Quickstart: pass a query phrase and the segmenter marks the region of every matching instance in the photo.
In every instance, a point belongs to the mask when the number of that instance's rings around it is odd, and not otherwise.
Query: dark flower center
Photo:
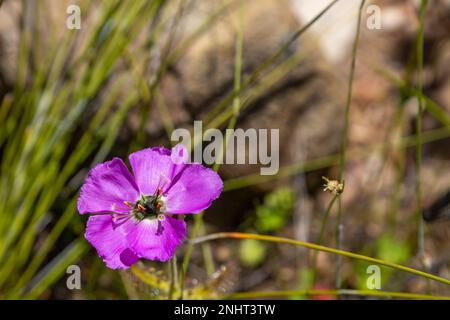
[[[163,202],[160,195],[155,195],[147,196],[141,195],[141,198],[135,203],[133,207],[132,212],[135,218],[140,221],[144,219],[155,219],[164,213],[162,210],[163,206]]]

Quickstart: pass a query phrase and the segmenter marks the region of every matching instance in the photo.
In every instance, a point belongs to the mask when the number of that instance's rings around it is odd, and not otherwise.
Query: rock
[[[239,128],[280,129],[280,157],[281,167],[305,159],[310,159],[335,152],[339,145],[339,134],[341,126],[342,105],[339,100],[338,94],[341,83],[334,80],[335,74],[320,53],[320,49],[312,37],[305,33],[277,60],[277,66],[288,59],[298,60],[279,80],[269,85],[247,103],[244,93],[242,101],[243,105],[237,125]],[[233,86],[236,32],[239,24],[239,6],[234,6],[191,47],[176,65],[176,69],[182,89],[183,103],[195,119],[200,119],[214,109],[221,100],[232,91]],[[287,2],[274,0],[245,1],[243,65],[243,77],[245,81],[253,71],[284,44],[294,32],[300,29],[301,25]],[[259,166],[223,165],[221,171],[227,177],[237,177],[259,171]],[[254,88],[269,80],[267,72],[261,77]],[[272,67],[268,71],[272,71],[276,68]]]

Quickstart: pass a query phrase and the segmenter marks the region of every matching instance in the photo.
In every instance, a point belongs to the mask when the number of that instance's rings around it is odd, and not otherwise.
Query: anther
[[[162,195],[162,190],[166,185],[171,183],[171,180],[165,175],[161,173],[159,179],[158,186],[156,192],[157,195]],[[164,180],[163,182],[161,181]]]
[[[133,204],[127,201],[122,202],[127,206],[131,208],[133,208]]]

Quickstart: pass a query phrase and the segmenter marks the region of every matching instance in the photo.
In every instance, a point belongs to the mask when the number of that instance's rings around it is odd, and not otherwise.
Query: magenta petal
[[[157,188],[166,186],[170,184],[173,164],[170,157],[170,151],[164,148],[149,148],[130,154],[129,159],[137,184],[141,193],[147,195],[154,194]]]
[[[188,164],[180,174],[174,180],[173,184],[167,192],[166,206],[167,212],[174,214],[178,214],[197,213],[209,207],[212,201],[219,197],[223,187],[223,183],[219,175],[215,172],[198,164]]]
[[[124,269],[128,268],[133,264],[137,262],[139,258],[137,256],[132,250],[128,248],[127,242],[124,233],[125,224],[131,224],[134,222],[130,219],[122,223],[123,225],[114,223],[112,215],[97,215],[89,217],[86,228],[85,237],[96,249],[99,255],[110,269]]]
[[[162,155],[169,155],[170,157],[171,153],[171,150],[168,149],[164,147],[151,147],[153,148],[149,148],[149,149]]]
[[[127,224],[127,239],[129,247],[141,258],[152,260],[165,261],[169,260],[174,254],[176,249],[182,242],[186,235],[186,225],[184,221],[173,218],[166,215],[164,220],[160,221],[156,219],[145,219],[139,222],[134,222],[134,225]]]
[[[89,173],[81,189],[77,205],[80,214],[91,213],[103,213],[118,212],[122,213],[130,211],[123,201],[135,202],[139,196],[139,192],[133,177],[122,160],[118,158],[114,158],[113,160],[96,165]]]
[[[173,163],[178,164],[184,164],[188,162],[189,160],[189,154],[187,149],[184,145],[180,144],[178,144],[172,148],[171,153],[171,159]]]

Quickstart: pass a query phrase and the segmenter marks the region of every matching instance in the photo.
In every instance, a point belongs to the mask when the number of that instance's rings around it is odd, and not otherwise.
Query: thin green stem
[[[235,57],[234,80],[234,88],[235,96],[233,100],[233,115],[229,121],[227,128],[226,133],[231,131],[236,125],[238,116],[240,112],[241,106],[241,102],[239,94],[241,90],[242,66],[243,42],[243,38],[244,32],[243,28],[244,20],[244,4],[242,0],[240,4],[239,21],[239,26],[236,39],[235,48]],[[216,159],[222,159],[223,155],[227,148],[230,136],[229,134],[226,134],[224,143]],[[213,168],[217,173],[219,171],[221,160],[220,164],[216,162]]]
[[[181,286],[180,295],[180,299],[182,300],[183,298],[185,282],[185,279],[190,260],[192,254],[193,246],[192,242],[190,242],[186,247],[186,248],[183,260],[182,265],[180,276],[180,288]],[[194,217],[194,225],[192,233],[192,238],[194,238],[199,234],[203,221],[203,217],[204,212],[200,213]]]
[[[310,160],[307,162],[300,162],[281,167],[278,173],[273,175],[262,176],[258,174],[252,174],[245,176],[226,180],[224,184],[224,191],[228,191],[235,190],[291,176],[303,172],[309,172],[325,168],[339,164],[339,160],[340,154],[332,154],[326,156]],[[450,127],[442,127],[440,128],[426,131],[422,133],[422,143],[424,144],[443,139],[447,139],[450,135]],[[371,146],[354,148],[353,150],[348,151],[348,156],[352,159],[358,159],[366,157],[373,152],[384,147],[384,143],[379,143]],[[416,135],[403,137],[399,143],[398,148],[403,149],[415,146],[415,141]]]
[[[260,75],[276,62],[291,46],[302,35],[316,22],[340,0],[333,0],[313,18],[309,22],[303,26],[298,30],[278,49],[271,55],[262,62],[248,77],[241,85],[241,91],[247,89],[251,85],[256,82]],[[205,122],[209,123],[212,119],[216,118],[219,113],[230,104],[233,99],[242,92],[237,92],[233,91],[228,95],[217,105],[209,112],[207,117],[205,118]]]
[[[341,141],[341,152],[339,168],[339,180],[343,181],[346,159],[346,151],[348,143],[349,119],[351,102],[352,98],[353,85],[354,75],[356,64],[356,58],[360,35],[362,13],[365,2],[365,0],[361,0],[361,3],[359,9],[357,23],[356,32],[353,44],[350,71],[348,80],[348,84],[346,100],[345,108],[344,113],[344,124],[342,132]]]
[[[178,286],[178,282],[177,284],[178,279],[177,260],[175,255],[170,261],[169,265],[170,277],[170,284],[168,298],[170,300],[172,299],[175,291]]]
[[[401,265],[380,259],[375,258],[338,249],[328,247],[307,242],[274,236],[243,233],[233,232],[224,232],[220,233],[216,233],[194,239],[190,243],[199,244],[208,241],[220,239],[251,239],[270,242],[290,244],[292,245],[301,246],[310,249],[334,254],[368,262],[388,267],[402,271],[439,282],[450,286],[450,280],[425,272]]]
[[[450,297],[446,296],[433,296],[429,295],[398,292],[371,290],[296,290],[292,291],[272,291],[250,292],[242,292],[234,293],[224,297],[226,299],[235,299],[266,298],[300,296],[316,296],[321,295],[344,296],[370,296],[390,298],[410,299],[429,300],[450,300]]]
[[[373,67],[374,71],[395,86],[401,91],[404,96],[402,98],[402,102],[406,101],[410,97],[416,97],[418,100],[419,92],[416,87],[412,87],[410,84],[410,79],[408,78],[404,80],[398,77],[392,72],[388,70],[384,69],[380,67]],[[432,116],[439,122],[443,125],[450,126],[450,116],[447,110],[425,95],[424,95],[422,91],[421,95],[423,100],[423,111],[426,111]],[[409,73],[407,76],[409,77]]]
[[[424,36],[424,24],[427,5],[428,0],[422,0],[420,5],[419,20],[419,28],[417,34],[416,50],[417,54],[417,89],[418,109],[416,119],[416,157],[415,168],[416,172],[415,187],[417,205],[416,216],[417,214],[418,232],[418,255],[424,267],[426,268],[424,246],[424,222],[422,218],[422,211],[423,203],[422,194],[421,177],[422,155],[422,114],[424,109],[423,88],[423,58]],[[431,285],[428,281],[428,291],[431,291]]]
[[[206,243],[202,245],[202,253],[204,261],[205,267],[206,272],[208,276],[210,276],[214,273],[215,269],[215,264],[213,255],[211,247],[209,243]],[[199,234],[202,235],[206,233],[205,229],[205,225],[203,219],[203,215],[198,219],[202,220],[198,220],[200,224],[200,229]]]
[[[316,239],[315,243],[317,244],[321,244],[323,239],[328,220],[333,206],[339,195],[337,194],[333,196],[333,197],[329,203],[322,221],[319,233]],[[318,251],[314,251],[312,259],[313,276],[312,283],[313,287],[315,282],[317,273],[317,255]]]
[[[416,161],[415,165],[416,171],[415,187],[417,204],[417,216],[419,228],[418,231],[418,252],[420,257],[423,258],[423,230],[422,207],[421,169],[422,161],[422,115],[424,107],[423,104],[423,57],[424,35],[424,23],[427,4],[427,0],[422,0],[420,6],[419,29],[417,35],[417,88],[418,110],[416,118]]]
[[[236,39],[235,50],[234,88],[235,96],[233,102],[233,107],[234,113],[227,126],[228,129],[233,129],[237,122],[241,106],[239,93],[241,89],[242,64],[244,25],[244,1],[240,0],[239,17],[239,25]],[[204,252],[205,262],[208,274],[212,274],[214,270],[214,263],[212,253],[210,246],[202,246],[203,254]],[[183,294],[184,280],[185,274],[187,270],[193,247],[188,245],[188,248],[185,255],[183,263],[181,285],[182,287],[181,294]],[[203,212],[195,217],[194,227],[192,237],[195,238],[200,232],[204,231]],[[216,157],[216,162],[213,168],[217,173],[220,167],[220,163],[217,163],[217,159],[222,159],[224,151],[227,147],[229,139],[229,135],[226,135],[224,143],[218,154]]]
[[[352,96],[353,82],[356,63],[356,56],[360,35],[362,12],[366,0],[361,0],[359,9],[355,36],[352,49],[352,54],[350,72],[348,82],[347,95],[344,116],[344,123],[341,140],[341,151],[339,167],[339,180],[344,181],[344,174],[346,159],[346,151],[348,143],[349,118]],[[342,221],[342,206],[341,199],[339,196],[338,203],[338,213],[336,221],[336,242],[337,248],[341,249],[342,240],[343,236],[342,232],[343,228]],[[341,258],[337,256],[336,267],[336,287],[341,289]]]

